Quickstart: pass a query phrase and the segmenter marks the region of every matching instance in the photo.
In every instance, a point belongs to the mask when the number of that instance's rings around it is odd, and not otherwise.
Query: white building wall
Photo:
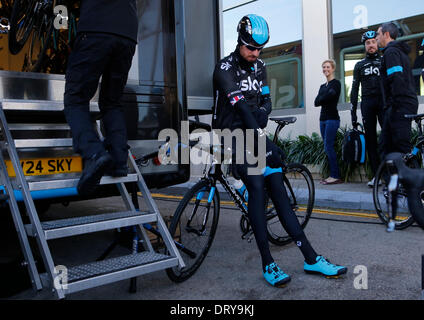
[[[302,0],[303,28],[303,68],[304,90],[304,99],[306,114],[305,120],[306,122],[305,134],[310,135],[314,132],[319,132],[319,118],[321,108],[314,107],[314,101],[319,89],[320,85],[326,81],[321,67],[323,61],[330,58],[330,40],[329,32],[330,28],[327,14],[328,10],[327,4],[328,0]]]

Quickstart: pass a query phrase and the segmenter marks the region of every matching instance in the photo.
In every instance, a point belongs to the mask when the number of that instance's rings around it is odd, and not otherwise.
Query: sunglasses
[[[254,51],[259,50],[257,51],[262,51],[263,47],[257,47],[250,45],[245,45],[248,50],[250,51]]]

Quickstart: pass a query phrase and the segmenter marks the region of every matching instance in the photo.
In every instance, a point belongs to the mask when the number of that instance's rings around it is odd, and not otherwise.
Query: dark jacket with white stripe
[[[418,107],[418,102],[413,75],[408,55],[412,49],[404,42],[396,41],[391,41],[383,50],[384,56],[383,54],[381,65],[381,76],[384,90],[385,106],[387,108],[391,108],[396,111],[407,114],[416,114]]]

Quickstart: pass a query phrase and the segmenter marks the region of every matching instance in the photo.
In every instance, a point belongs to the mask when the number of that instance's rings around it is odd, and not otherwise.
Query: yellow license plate
[[[82,171],[82,158],[77,156],[73,157],[53,158],[31,159],[23,159],[20,161],[23,171],[26,176],[49,175],[69,173],[80,172]],[[13,177],[16,176],[12,163],[9,159],[5,161],[9,176]]]

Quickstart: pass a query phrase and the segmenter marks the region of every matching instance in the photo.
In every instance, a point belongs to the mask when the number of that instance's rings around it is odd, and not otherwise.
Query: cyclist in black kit
[[[269,39],[269,32],[267,23],[262,17],[254,15],[247,15],[240,20],[238,27],[238,44],[235,51],[216,65],[213,79],[216,103],[214,112],[213,127],[217,129],[240,129],[244,132],[249,129],[254,130],[256,145],[259,137],[266,135],[262,129],[266,126],[269,114],[272,108],[269,88],[267,84],[265,63],[258,58],[260,52]],[[237,162],[233,169],[234,175],[241,178],[249,191],[248,210],[249,218],[262,259],[263,274],[267,282],[276,287],[281,286],[290,281],[290,277],[278,267],[270,253],[266,230],[266,223],[264,211],[266,189],[277,210],[280,221],[288,233],[300,249],[305,259],[303,271],[321,274],[328,277],[341,275],[347,272],[347,268],[329,263],[326,259],[316,253],[307,239],[290,205],[287,193],[283,184],[282,169],[284,165],[282,160],[283,152],[266,137],[266,163],[267,167],[263,175],[256,175],[248,174],[248,164],[244,162]],[[240,145],[233,145],[234,149]],[[243,152],[249,151],[244,148]]]
[[[365,45],[366,57],[355,65],[354,72],[354,76],[350,98],[352,105],[351,114],[353,127],[357,127],[357,111],[359,88],[360,84],[362,89],[361,96],[361,112],[365,131],[366,147],[373,175],[375,177],[380,161],[378,153],[377,132],[377,119],[382,129],[384,111],[380,79],[381,58],[378,52],[378,48],[375,31],[367,31],[362,36],[361,42]],[[373,187],[375,178],[373,178],[368,184],[369,187]]]
[[[384,155],[394,152],[407,153],[412,149],[411,138],[411,131],[412,121],[404,117],[405,114],[417,114],[418,106],[418,101],[410,60],[408,55],[411,51],[409,45],[402,41],[396,41],[399,34],[397,26],[393,23],[384,23],[379,28],[377,34],[377,40],[379,47],[383,48],[383,55],[381,63],[381,75],[383,87],[383,95],[385,108],[382,134]]]

